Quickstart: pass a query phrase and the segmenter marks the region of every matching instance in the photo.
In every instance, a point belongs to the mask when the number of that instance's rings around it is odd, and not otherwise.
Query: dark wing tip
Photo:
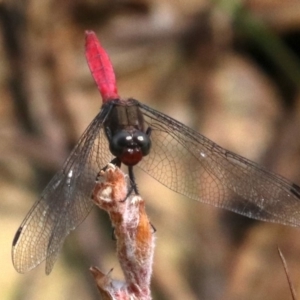
[[[22,232],[23,228],[22,226],[20,227],[19,228],[16,233],[13,240],[12,246],[14,247],[17,243]]]

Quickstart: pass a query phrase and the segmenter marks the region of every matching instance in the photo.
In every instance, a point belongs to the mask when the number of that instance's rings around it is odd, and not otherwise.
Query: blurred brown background
[[[89,72],[84,55],[84,31],[90,29],[95,31],[109,54],[117,73],[119,92],[124,97],[133,97],[179,120],[200,132],[224,147],[262,164],[300,184],[300,97],[299,93],[300,73],[300,2],[296,0],[280,1],[273,0],[225,1],[192,0],[182,1],[150,0],[115,1],[93,0],[0,0],[0,236],[0,299],[18,300],[53,299],[100,299],[87,267],[97,264],[105,273],[114,268],[113,277],[123,279],[116,259],[110,225],[105,214],[95,210],[67,240],[59,259],[49,277],[44,274],[44,264],[25,275],[18,274],[13,268],[11,261],[11,243],[15,232],[28,211],[54,173],[60,168],[81,134],[101,107],[101,98]],[[152,222],[156,228],[156,247],[152,285],[153,299],[291,299],[291,294],[277,250],[279,245],[287,261],[295,289],[300,290],[300,230],[286,226],[253,221],[188,199],[171,192],[147,176],[138,173],[137,180]]]

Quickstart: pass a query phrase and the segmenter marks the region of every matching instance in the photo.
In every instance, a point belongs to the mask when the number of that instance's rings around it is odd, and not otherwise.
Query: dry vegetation
[[[27,212],[53,174],[58,170],[81,134],[100,108],[101,99],[90,74],[84,56],[84,30],[90,29],[95,31],[110,55],[117,74],[120,94],[125,97],[132,96],[196,129],[224,147],[258,162],[300,184],[300,97],[299,93],[300,73],[300,2],[296,0],[282,1],[216,1],[200,0],[174,1],[51,0],[0,0],[0,192],[1,196],[0,207],[0,299],[56,299],[99,299],[98,293],[88,270],[90,265],[97,265],[108,272],[114,266],[114,277],[122,276],[116,260],[110,226],[105,215],[94,211],[67,241],[59,260],[50,276],[45,277],[43,266],[25,275],[19,275],[13,268],[10,257],[11,242],[15,232]],[[292,299],[283,266],[277,251],[278,244],[286,259],[295,289],[299,294],[300,262],[300,230],[288,227],[252,221],[222,210],[188,200],[169,191],[143,174],[137,174],[137,180],[152,222],[156,229],[157,244],[154,262],[152,289],[154,299],[208,299],[252,299]]]

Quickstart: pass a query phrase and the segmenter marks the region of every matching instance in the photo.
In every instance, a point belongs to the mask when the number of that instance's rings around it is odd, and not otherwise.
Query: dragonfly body
[[[61,170],[54,177],[46,187],[39,200],[35,203],[18,230],[13,241],[12,254],[14,265],[17,271],[23,273],[32,269],[46,259],[46,274],[50,273],[60,250],[67,235],[81,223],[90,211],[93,205],[90,199],[98,172],[114,159],[120,164],[127,164],[130,174],[135,165],[172,190],[193,199],[235,212],[251,218],[294,226],[300,226],[300,187],[281,176],[269,171],[253,162],[219,146],[202,135],[170,117],[133,99],[124,100],[118,96],[113,69],[108,56],[93,32],[86,32],[86,57],[93,76],[103,99],[103,104],[100,111],[83,134]]]

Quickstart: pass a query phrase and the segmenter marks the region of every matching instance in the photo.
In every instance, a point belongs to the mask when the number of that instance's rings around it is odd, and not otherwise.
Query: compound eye
[[[118,157],[123,153],[124,149],[128,148],[128,146],[132,144],[132,139],[133,141],[132,135],[126,131],[122,130],[112,136],[110,143],[110,150],[113,155],[117,157]]]
[[[140,132],[136,132],[133,137],[134,141],[138,146],[140,148],[143,155],[144,156],[146,156],[148,154],[149,154],[151,146],[151,141],[149,137],[146,133],[139,131]]]

